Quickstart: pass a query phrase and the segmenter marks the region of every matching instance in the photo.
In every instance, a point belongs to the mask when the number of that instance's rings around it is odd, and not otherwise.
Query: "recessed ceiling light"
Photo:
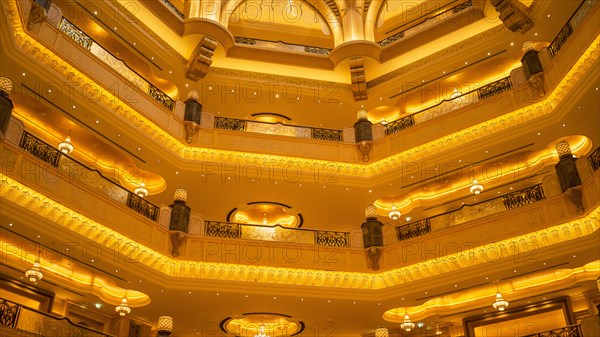
[[[91,262],[95,262],[95,259],[91,259]],[[141,282],[141,281],[140,280],[140,282]]]
[[[117,30],[117,27],[114,27],[114,30]]]
[[[26,73],[24,72],[23,71],[22,76],[26,76]]]
[[[465,65],[469,64],[467,63],[469,62],[465,61]]]
[[[37,238],[40,238],[40,235],[37,235]]]
[[[136,149],[139,151],[141,151],[141,148],[139,147]]]
[[[177,171],[174,173],[177,175],[180,173]]]
[[[331,303],[331,300],[328,300],[328,303]]]
[[[538,136],[542,134],[540,133],[539,131],[537,134]]]
[[[133,44],[135,47],[136,43],[136,42],[134,42]]]
[[[77,107],[74,105],[71,107],[74,109]]]
[[[372,193],[372,190],[369,190],[369,193]]]
[[[303,297],[302,299],[301,297],[301,301],[304,301]]]
[[[565,125],[567,124],[562,124],[563,127],[567,126]]]
[[[9,223],[9,226],[13,226],[13,224],[11,223]]]
[[[116,136],[120,138],[121,136],[121,134],[119,134]]]
[[[409,216],[408,216],[404,219],[407,221],[411,221],[413,219]]]
[[[101,122],[98,120],[96,120],[95,123],[98,124]]]
[[[278,297],[273,297],[274,300],[278,299],[276,298]]]
[[[509,44],[512,46],[514,46],[514,43],[512,42]]]
[[[547,16],[549,19],[551,15],[549,14]]]
[[[534,36],[537,36],[538,34],[539,33],[534,33]]]
[[[100,303],[95,303],[95,305],[94,305],[96,309],[101,309],[102,308],[102,304]]]
[[[51,89],[48,89],[48,93],[51,93],[52,92]]]
[[[384,98],[380,97],[379,100],[382,100]],[[596,90],[597,90],[597,89],[596,88]]]
[[[279,94],[277,94],[276,93],[275,98],[279,98]]]
[[[117,269],[114,271],[117,273],[120,271]]]
[[[518,272],[516,271],[518,270],[513,270],[514,273]]]
[[[221,294],[217,293],[216,292],[216,296],[219,296]]]
[[[188,85],[186,82],[185,87],[189,87],[189,83]]]
[[[492,54],[490,53],[489,51],[487,54],[488,56]]]
[[[246,298],[248,298],[248,295],[245,295]]]
[[[157,160],[157,163],[160,163],[160,160]]]

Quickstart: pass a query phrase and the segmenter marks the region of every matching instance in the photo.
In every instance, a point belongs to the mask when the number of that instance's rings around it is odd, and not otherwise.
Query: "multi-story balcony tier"
[[[189,1],[54,1],[2,1],[0,64],[2,116],[0,208],[2,335],[42,335],[155,336],[158,316],[174,317],[173,336],[219,335],[260,336],[260,324],[268,336],[306,335],[383,336],[376,328],[387,327],[393,336],[520,336],[551,333],[591,337],[598,332],[600,257],[600,155],[599,6],[597,1],[304,1],[241,2]],[[132,312],[120,317],[115,310],[125,295]],[[492,306],[497,292],[510,302],[505,311]],[[399,327],[407,313],[417,326],[410,332]],[[37,259],[44,277],[25,274]]]

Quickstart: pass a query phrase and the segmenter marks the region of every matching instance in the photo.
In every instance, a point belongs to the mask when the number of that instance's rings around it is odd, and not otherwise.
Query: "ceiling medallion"
[[[293,336],[299,334],[303,331],[305,326],[303,322],[295,319],[287,315],[275,313],[246,313],[237,315],[224,319],[220,324],[221,330],[226,333],[242,337],[276,337]]]
[[[290,206],[281,203],[268,201],[257,201],[255,202],[249,202],[245,204],[239,205],[232,209],[227,216],[227,221],[229,222],[254,225],[271,226],[279,226],[287,228],[300,228],[303,223],[303,218],[300,212]]]

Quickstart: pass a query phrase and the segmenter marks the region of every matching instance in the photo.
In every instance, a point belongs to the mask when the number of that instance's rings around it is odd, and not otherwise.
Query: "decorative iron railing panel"
[[[127,207],[148,218],[154,221],[156,221],[158,217],[159,212],[159,208],[151,203],[142,198],[139,197],[133,193],[129,193],[127,201]]]
[[[160,2],[172,12],[179,17],[179,18],[184,19],[184,14],[176,7],[170,2],[167,0],[160,0]]]
[[[554,57],[556,56],[562,47],[571,35],[572,35],[573,31],[572,27],[571,27],[570,23],[567,23],[559,33],[549,47],[550,54]]]
[[[15,327],[18,319],[19,307],[18,305],[7,301],[3,299],[0,299],[0,324],[6,326]]]
[[[599,169],[600,167],[600,148],[599,146],[596,150],[589,155],[588,159],[590,163],[592,170],[595,171]]]
[[[230,118],[222,117],[215,117],[214,122],[214,127],[215,129],[219,129],[237,131],[245,131],[246,127],[246,121],[244,120]]]
[[[549,330],[528,335],[523,337],[584,337],[580,325],[572,325],[570,326],[564,327],[556,329]]]
[[[80,30],[74,25],[64,18],[59,25],[59,30],[63,32],[64,34],[68,36],[85,49],[89,51],[93,42],[93,40],[82,31]]]
[[[238,36],[234,36],[234,42],[238,44],[260,47],[270,49],[276,49],[280,50],[298,52],[302,52],[321,55],[327,56],[331,53],[331,49],[320,47],[303,45],[288,43],[281,41],[275,41],[258,39]]]
[[[397,227],[396,228],[397,237],[398,241],[402,241],[427,234],[431,232],[431,227],[429,219],[424,219],[422,220],[405,225]]]
[[[0,324],[11,327],[20,332],[19,335],[56,336],[83,337],[111,337],[111,335],[82,326],[74,323],[65,317],[58,317],[4,300],[0,298]]]
[[[453,14],[455,14],[468,8],[472,6],[472,2],[473,1],[469,0],[456,6],[451,9]]]
[[[39,139],[26,131],[24,131],[19,145],[24,151],[28,152],[54,167],[58,166],[60,155],[60,151]]]
[[[331,50],[331,49],[319,47],[309,46],[304,46],[304,51],[308,53],[323,55],[327,56],[330,54]]]
[[[312,138],[317,140],[332,141],[338,141],[336,142],[342,141],[342,131],[340,130],[330,129],[312,128]]]
[[[174,107],[174,101],[167,95],[149,82],[132,69],[122,60],[117,57],[97,43],[90,37],[65,18],[62,18],[59,27],[60,31],[72,39],[102,62],[111,68],[117,73],[131,83],[135,87],[149,95],[154,100],[168,110],[172,111]]]
[[[386,136],[389,135],[393,134],[413,126],[415,125],[414,115],[410,115],[395,121],[389,123],[385,125],[385,132]]]
[[[174,105],[174,101],[166,94],[151,84],[149,84],[148,93],[148,95],[161,105],[172,112]]]
[[[378,42],[378,44],[382,47],[384,47],[403,38],[404,36],[404,32],[402,31],[397,33],[396,33]]]
[[[342,232],[319,231],[315,231],[315,240],[316,244],[321,246],[342,247],[349,247],[348,233]]]
[[[240,224],[233,223],[217,222],[211,221],[207,221],[205,228],[205,236],[213,237],[230,238],[240,238],[241,232]]]
[[[479,100],[483,100],[499,94],[506,91],[512,89],[512,83],[509,76],[507,77],[491,83],[487,85],[477,89],[478,97]]]
[[[541,200],[545,199],[545,195],[541,184],[533,186],[517,191],[504,195],[503,196],[503,201],[506,208],[508,210],[528,205]]]

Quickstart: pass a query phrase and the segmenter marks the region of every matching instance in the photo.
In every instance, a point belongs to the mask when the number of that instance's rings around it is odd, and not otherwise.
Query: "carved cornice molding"
[[[541,249],[592,235],[600,228],[600,207],[597,207],[584,217],[540,230],[428,260],[403,267],[378,273],[351,272],[223,263],[173,259],[141,243],[136,243],[136,249],[128,249],[126,244],[120,254],[165,275],[176,278],[265,283],[367,290],[375,290],[384,289],[460,270],[466,268],[487,264],[491,261],[498,261],[498,256],[513,257],[515,243],[521,247],[534,247]],[[0,197],[66,229],[92,240],[108,249],[113,249],[116,244],[134,241],[133,240],[18,182],[4,175],[0,175]]]

